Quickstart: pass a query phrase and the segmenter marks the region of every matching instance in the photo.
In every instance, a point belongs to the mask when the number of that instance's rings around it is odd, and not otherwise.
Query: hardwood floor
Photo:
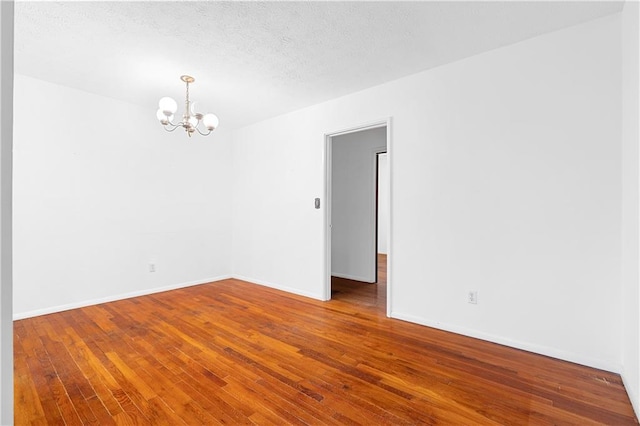
[[[366,288],[337,283],[335,300],[320,302],[236,280],[223,281],[22,320],[15,322],[15,425],[44,424],[266,424],[360,424],[364,425],[443,424],[459,425],[590,424],[638,424],[618,375],[396,320],[386,319],[377,284]]]

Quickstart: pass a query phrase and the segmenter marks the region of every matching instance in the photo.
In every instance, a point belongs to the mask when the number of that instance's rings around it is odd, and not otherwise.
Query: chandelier
[[[189,137],[196,131],[201,135],[206,136],[210,134],[214,129],[218,127],[219,120],[216,115],[211,113],[203,114],[195,110],[196,102],[191,102],[189,96],[189,84],[196,80],[191,76],[183,75],[179,78],[186,83],[186,88],[185,111],[181,121],[175,124],[173,123],[174,115],[178,108],[176,101],[170,97],[164,97],[159,100],[159,107],[156,116],[167,132],[172,132],[180,127],[184,128]],[[200,128],[201,122],[207,133],[203,132]]]

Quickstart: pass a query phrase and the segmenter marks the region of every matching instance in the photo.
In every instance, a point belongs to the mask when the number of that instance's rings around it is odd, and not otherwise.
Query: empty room
[[[640,205],[639,94],[640,8],[637,1],[193,2],[0,1],[0,320],[0,424],[145,424],[374,425],[637,424],[640,407]]]

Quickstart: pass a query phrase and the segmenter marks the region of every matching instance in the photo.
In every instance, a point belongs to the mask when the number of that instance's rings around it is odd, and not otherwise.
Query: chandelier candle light
[[[209,135],[219,124],[219,120],[217,116],[211,113],[203,114],[195,111],[196,102],[191,102],[189,98],[189,84],[195,81],[193,77],[186,75],[180,77],[182,81],[186,83],[186,89],[185,112],[181,121],[176,124],[173,123],[174,114],[177,110],[177,104],[175,100],[170,97],[163,97],[159,102],[159,108],[156,115],[161,124],[163,125],[166,131],[171,132],[180,127],[184,128],[190,138],[195,131],[204,136]],[[200,123],[208,130],[205,134],[199,127]]]

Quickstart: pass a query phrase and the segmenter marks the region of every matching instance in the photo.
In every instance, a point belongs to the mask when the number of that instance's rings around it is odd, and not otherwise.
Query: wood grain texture
[[[377,425],[440,424],[463,425],[638,424],[618,375],[385,317],[385,272],[382,258],[379,284],[365,284],[334,279],[332,302],[320,302],[236,280],[224,281],[15,321],[15,425],[47,424],[146,425],[256,424],[265,425]]]

